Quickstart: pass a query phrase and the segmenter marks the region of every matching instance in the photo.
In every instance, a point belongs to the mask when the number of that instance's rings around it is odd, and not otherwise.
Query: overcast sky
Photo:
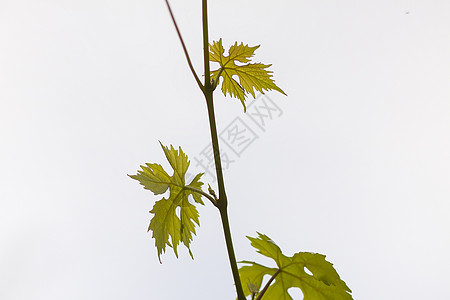
[[[289,96],[272,91],[252,102],[246,115],[239,101],[215,93],[217,121],[223,150],[228,159],[225,174],[231,222],[237,258],[271,263],[253,251],[245,235],[255,236],[257,230],[270,236],[288,256],[299,251],[323,252],[353,291],[354,299],[369,300],[429,299],[446,300],[450,292],[450,133],[450,1],[444,0],[310,1],[275,1],[209,0],[210,40],[222,38],[225,48],[236,42],[259,46],[254,60],[272,64],[276,82]],[[183,247],[177,260],[170,249],[159,263],[151,234],[146,232],[153,203],[159,199],[125,175],[135,174],[141,163],[157,162],[168,168],[158,142],[182,147],[191,159],[191,172],[209,172],[199,162],[206,163],[209,134],[206,106],[190,72],[163,0],[39,0],[0,0],[0,298],[5,300],[152,299],[235,299],[234,289],[218,213],[209,203],[199,208],[201,225],[192,245],[194,262]],[[172,6],[198,73],[202,71],[201,1],[172,0]],[[245,144],[230,141],[231,129],[246,128]],[[215,187],[214,178],[206,174],[204,179]],[[301,299],[299,291],[292,294]]]

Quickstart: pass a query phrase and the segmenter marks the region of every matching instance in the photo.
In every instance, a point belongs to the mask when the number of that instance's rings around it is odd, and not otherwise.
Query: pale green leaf
[[[228,94],[232,97],[238,98],[246,110],[245,99],[249,93],[255,98],[255,90],[262,93],[266,90],[275,90],[283,94],[285,94],[274,82],[272,78],[272,71],[266,70],[271,64],[249,63],[255,51],[259,46],[250,47],[242,43],[238,45],[237,42],[228,50],[228,56],[224,56],[224,49],[222,43],[222,38],[217,42],[214,41],[210,48],[210,60],[219,63],[220,67],[210,73],[213,80],[217,83],[220,76],[223,80],[222,87],[222,91],[225,96]],[[241,64],[236,64],[237,61]]]
[[[277,275],[261,299],[287,299],[292,300],[291,296],[287,292],[289,288],[300,288],[304,296],[304,300],[352,300],[351,291],[346,284],[342,281],[331,263],[325,260],[325,256],[317,253],[301,252],[295,254],[291,257],[285,256],[280,249],[270,238],[265,235],[258,233],[258,238],[248,237],[253,247],[257,249],[257,252],[274,260],[276,267],[270,268],[254,262],[248,261],[241,261],[245,266],[241,267],[239,271],[245,295],[247,296],[252,294],[248,287],[255,286],[257,290],[262,291],[262,286],[263,277],[267,275],[271,277],[278,271]]]
[[[166,245],[172,247],[176,256],[178,257],[178,246],[181,242],[187,247],[191,256],[190,243],[192,241],[196,225],[199,225],[199,215],[195,205],[191,203],[189,199],[191,195],[195,203],[204,204],[199,193],[203,184],[200,180],[203,173],[197,174],[191,182],[186,185],[185,180],[185,176],[190,163],[186,154],[182,151],[181,146],[177,151],[173,146],[167,147],[161,144],[163,150],[167,159],[173,170],[173,175],[170,176],[159,164],[150,164],[148,163],[139,170],[136,175],[129,176],[138,181],[146,189],[150,190],[156,195],[165,193],[168,189],[170,192],[169,197],[157,201],[150,212],[153,216],[148,229],[152,231],[159,258],[162,253],[165,252]]]

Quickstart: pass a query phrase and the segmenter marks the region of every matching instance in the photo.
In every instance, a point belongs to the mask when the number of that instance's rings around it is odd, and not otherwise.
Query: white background
[[[209,1],[211,41],[222,37],[226,48],[236,41],[260,46],[254,60],[272,64],[276,82],[289,96],[273,92],[268,94],[283,111],[225,173],[231,223],[238,259],[266,261],[251,248],[245,235],[255,236],[257,230],[270,236],[288,256],[299,251],[321,252],[330,260],[353,291],[354,299],[369,300],[429,299],[446,300],[450,292],[448,270],[450,266],[450,120],[450,2],[446,0],[423,1],[405,0],[349,1],[269,1]],[[196,260],[192,261],[183,247],[177,260],[169,248],[159,265],[151,234],[146,232],[153,203],[158,199],[125,175],[134,173],[144,162],[158,162],[167,167],[158,141],[181,146],[190,157],[196,156],[210,141],[205,104],[187,66],[164,1],[48,0],[0,0],[0,298],[5,300],[40,299],[234,299],[235,295],[217,211],[208,204],[200,209],[201,226],[191,247]],[[172,5],[198,73],[202,73],[201,1],[174,0]],[[239,101],[216,94],[216,113],[220,131],[237,116],[244,117]]]

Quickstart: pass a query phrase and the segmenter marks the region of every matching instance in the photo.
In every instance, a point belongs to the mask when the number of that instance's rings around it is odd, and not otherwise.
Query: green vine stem
[[[203,85],[197,75],[192,64],[184,42],[174,17],[168,0],[165,0],[170,14],[180,40],[190,69],[197,83],[205,96],[207,107],[215,164],[219,195],[217,200],[213,198],[205,193],[200,193],[209,199],[219,210],[230,264],[237,294],[238,300],[246,300],[240,279],[237,263],[233,246],[231,233],[227,209],[228,204],[227,200],[221,163],[219,145],[215,117],[213,99],[213,92],[218,82],[218,76],[212,84],[210,75],[209,52],[208,23],[207,8],[207,0],[202,0],[202,13],[203,35],[204,65],[204,73],[205,81]],[[197,190],[192,190],[198,192]]]
[[[204,93],[207,105],[211,136],[216,169],[217,180],[218,184],[219,194],[217,205],[220,212],[226,245],[236,290],[238,300],[245,300],[246,298],[242,288],[237,264],[233,247],[228,215],[227,208],[227,200],[221,163],[219,145],[214,111],[213,98],[213,92],[215,88],[211,83],[210,75],[209,52],[208,26],[207,7],[207,0],[202,0],[203,37],[204,63],[204,72],[205,78],[204,89]]]

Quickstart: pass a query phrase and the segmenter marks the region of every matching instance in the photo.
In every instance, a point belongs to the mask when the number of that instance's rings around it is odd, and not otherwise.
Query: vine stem
[[[219,196],[217,200],[204,193],[200,193],[208,199],[219,209],[229,259],[236,290],[238,300],[246,300],[241,283],[233,246],[231,233],[227,209],[228,204],[226,195],[220,156],[219,144],[215,119],[213,100],[213,92],[218,82],[218,77],[212,84],[210,75],[209,52],[208,23],[207,8],[207,0],[202,0],[202,14],[203,36],[204,64],[204,74],[205,82],[202,84],[195,71],[173,14],[168,0],[165,0],[174,25],[181,43],[190,69],[198,85],[202,91],[205,97],[207,106],[210,128],[217,179],[218,184]],[[191,189],[192,191],[199,192],[198,190]]]
[[[220,152],[214,111],[213,98],[213,92],[212,85],[205,82],[205,96],[207,104],[213,150],[214,158],[215,162],[217,179],[219,191],[219,195],[216,207],[218,208],[220,213],[228,255],[237,294],[239,300],[244,300],[246,299],[240,279],[237,263],[233,246],[230,226],[227,209],[228,204],[226,195],[222,169],[220,156]]]
[[[205,96],[207,106],[214,157],[216,170],[219,194],[217,205],[220,213],[228,255],[236,290],[238,300],[246,300],[243,290],[239,274],[237,263],[233,246],[231,233],[227,209],[228,204],[226,195],[221,162],[219,145],[214,111],[213,94],[215,87],[211,82],[209,56],[208,18],[207,11],[207,0],[202,0],[202,12],[203,34],[204,66],[204,73],[205,79],[203,92]]]

